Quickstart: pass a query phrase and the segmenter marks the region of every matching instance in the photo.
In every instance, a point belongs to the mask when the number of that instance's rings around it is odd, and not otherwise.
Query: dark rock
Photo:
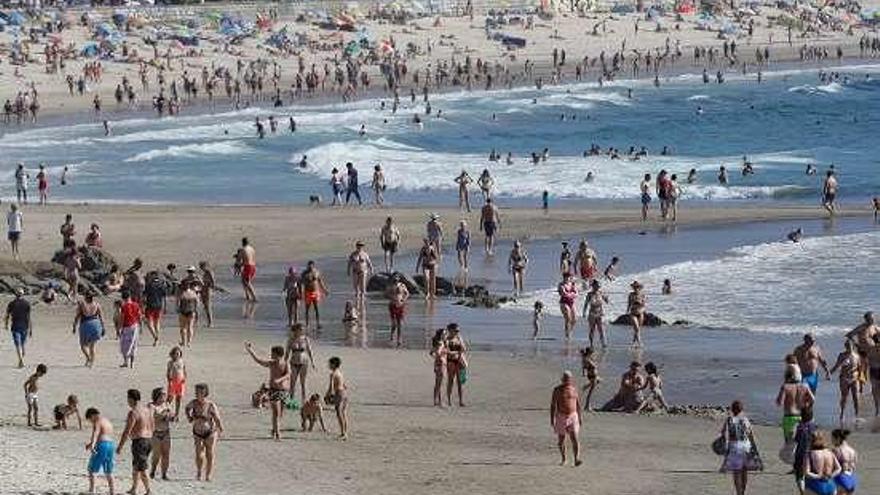
[[[9,293],[13,293],[15,289],[21,286],[20,281],[13,276],[6,275],[2,275],[0,278],[0,292]]]
[[[386,292],[394,275],[399,276],[411,294],[416,294],[421,292],[420,288],[412,278],[400,272],[394,272],[393,274],[385,273],[376,273],[369,278],[367,285],[367,292]]]
[[[679,320],[675,320],[672,324],[674,326],[690,326],[691,324],[688,320],[680,319]]]
[[[454,285],[450,280],[443,277],[436,277],[436,295],[443,297],[455,295],[455,289]],[[418,286],[421,292],[425,292],[425,277],[421,274],[413,275],[413,280]]]
[[[666,325],[668,325],[668,323],[657,316],[651,313],[645,313],[644,318],[643,327],[656,327]],[[620,316],[611,322],[612,325],[631,325],[631,316],[627,314]]]

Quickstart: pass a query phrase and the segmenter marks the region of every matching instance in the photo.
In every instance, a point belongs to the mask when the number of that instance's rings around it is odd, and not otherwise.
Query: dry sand
[[[720,461],[708,449],[719,422],[689,417],[589,414],[582,433],[586,464],[579,469],[559,467],[546,407],[566,356],[549,353],[541,357],[482,352],[471,355],[471,379],[467,387],[468,408],[441,410],[431,407],[432,362],[425,351],[316,346],[318,372],[311,374],[309,390],[324,391],[328,375],[323,365],[330,355],[340,355],[352,390],[352,437],[345,443],[331,435],[299,432],[297,414],[287,415],[281,444],[269,440],[269,412],[250,409],[250,394],[266,375],[244,352],[243,341],[251,338],[262,352],[283,341],[281,333],[242,331],[252,323],[227,319],[211,330],[200,330],[186,358],[192,384],[205,380],[222,410],[227,430],[219,446],[218,473],[210,485],[193,481],[192,449],[188,425],[175,426],[171,481],[155,485],[155,493],[316,493],[389,494],[466,492],[484,494],[577,492],[601,494],[732,493],[729,478],[716,473]],[[208,258],[224,264],[242,234],[254,239],[262,260],[342,254],[349,239],[375,236],[383,217],[393,213],[404,229],[407,248],[415,243],[426,216],[418,209],[331,210],[288,207],[56,206],[26,209],[25,259],[43,261],[58,242],[57,229],[65,211],[72,211],[82,232],[89,221],[103,224],[107,248],[123,260],[142,254],[149,267],[184,258]],[[99,406],[121,429],[125,411],[125,389],[138,386],[146,396],[151,388],[163,385],[167,351],[175,336],[173,318],[165,318],[164,342],[157,348],[141,346],[135,370],[119,370],[116,340],[101,341],[96,369],[83,368],[76,337],[69,332],[73,308],[62,304],[51,309],[39,305],[35,315],[35,338],[30,342],[27,371],[13,369],[13,348],[5,333],[0,344],[0,438],[0,493],[75,493],[85,489],[86,431],[37,431],[25,427],[22,383],[37,362],[49,363],[49,374],[41,381],[42,422],[50,423],[52,407],[71,393],[78,394],[84,407]],[[640,226],[634,208],[553,211],[546,217],[538,211],[518,209],[502,210],[507,224],[502,235],[542,237]],[[706,208],[685,208],[681,223],[714,223],[780,218],[808,218],[820,215],[816,208]],[[756,476],[751,493],[793,494],[792,480],[775,456],[781,439],[778,428],[760,427],[757,434],[768,464],[767,473]],[[865,494],[880,485],[876,470],[869,469],[880,448],[870,434],[857,432],[852,440],[862,456],[861,476]],[[128,489],[130,457],[127,451],[117,463],[123,489]],[[601,403],[612,394],[616,377],[607,376],[595,403]],[[440,210],[447,222],[458,217],[457,211]],[[325,412],[329,426],[336,431],[331,411]]]

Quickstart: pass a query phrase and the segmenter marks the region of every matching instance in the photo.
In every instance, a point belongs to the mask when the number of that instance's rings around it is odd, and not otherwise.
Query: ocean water
[[[34,177],[38,163],[45,162],[52,177],[52,198],[65,201],[240,203],[304,203],[312,193],[329,197],[329,171],[351,160],[360,170],[362,184],[368,184],[373,165],[381,163],[386,170],[389,201],[400,204],[448,203],[455,196],[453,179],[463,168],[475,176],[488,167],[496,177],[497,193],[509,203],[532,203],[547,189],[556,200],[604,200],[637,198],[640,176],[665,168],[683,177],[692,167],[700,173],[698,183],[684,187],[685,198],[702,201],[762,200],[817,201],[821,178],[804,175],[806,164],[814,164],[822,173],[832,162],[840,176],[842,202],[861,202],[880,191],[879,161],[873,149],[880,116],[880,65],[841,68],[849,80],[822,84],[816,70],[768,72],[763,83],[732,73],[725,84],[703,84],[697,75],[674,76],[655,89],[650,82],[621,81],[601,88],[592,83],[543,89],[444,94],[432,97],[433,111],[442,110],[442,117],[428,116],[421,130],[411,122],[414,114],[425,110],[420,98],[413,105],[407,96],[396,115],[379,107],[379,100],[274,109],[251,108],[172,118],[123,118],[111,121],[112,134],[105,137],[99,117],[88,123],[32,128],[4,127],[0,141],[0,196],[14,196],[13,172],[16,162],[23,161]],[[582,156],[592,143],[626,152],[631,146],[646,146],[651,155],[639,161]],[[256,138],[254,118],[276,115],[280,130],[262,140]],[[731,186],[721,188],[714,179],[720,164],[731,169]],[[754,163],[758,174],[744,179],[738,172],[744,154]],[[534,166],[525,157],[549,147],[550,160]],[[503,155],[513,153],[514,165],[487,161],[491,149]],[[287,118],[292,114],[298,122],[295,135],[287,131]],[[69,185],[58,185],[63,167],[69,167]],[[673,150],[669,156],[658,156],[664,145]],[[594,172],[595,182],[583,182],[588,171]],[[295,166],[307,154],[308,168]],[[364,123],[366,136],[357,132]]]

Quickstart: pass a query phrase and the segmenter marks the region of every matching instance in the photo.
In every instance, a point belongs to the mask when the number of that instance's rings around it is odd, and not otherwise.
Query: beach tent
[[[86,42],[82,47],[80,51],[80,55],[87,57],[93,57],[97,56],[98,52],[98,44],[95,42]]]

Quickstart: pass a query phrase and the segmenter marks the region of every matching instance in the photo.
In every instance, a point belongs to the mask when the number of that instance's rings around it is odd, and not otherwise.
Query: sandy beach
[[[189,427],[182,423],[173,427],[172,481],[155,484],[155,493],[285,493],[296,486],[318,493],[409,493],[416,487],[424,493],[443,493],[452,488],[480,493],[520,493],[528,491],[563,491],[585,486],[588,493],[653,493],[659,489],[687,493],[729,493],[729,478],[716,473],[720,461],[707,448],[721,421],[683,416],[648,416],[595,413],[584,417],[585,466],[560,469],[547,411],[550,390],[569,358],[552,353],[537,356],[515,353],[473,352],[466,408],[437,409],[430,406],[431,360],[424,349],[397,350],[316,345],[317,371],[310,375],[309,390],[322,391],[326,386],[326,358],[339,355],[352,390],[352,437],[344,443],[331,434],[299,432],[297,413],[287,415],[280,444],[269,440],[269,414],[249,407],[250,394],[265,377],[264,370],[253,364],[242,349],[245,338],[262,351],[283,342],[283,332],[243,332],[241,319],[227,317],[211,329],[199,329],[194,347],[185,355],[192,383],[208,381],[229,430],[220,442],[217,478],[210,485],[194,482]],[[373,237],[384,216],[392,213],[404,229],[407,249],[415,244],[425,212],[414,209],[335,210],[282,207],[111,206],[56,206],[26,209],[25,260],[43,260],[50,254],[60,216],[69,210],[80,224],[95,221],[102,224],[107,248],[120,259],[143,256],[149,267],[198,257],[224,263],[241,234],[253,238],[263,261],[313,256],[321,258],[344,254],[351,239]],[[72,305],[37,306],[28,362],[50,364],[40,391],[42,421],[49,423],[52,406],[75,392],[85,407],[96,405],[120,428],[125,414],[124,390],[135,386],[145,392],[163,384],[167,352],[176,334],[174,318],[165,318],[164,342],[157,347],[141,346],[135,370],[119,370],[117,343],[110,337],[99,343],[97,367],[83,368],[75,337],[69,333]],[[12,346],[7,338],[0,341],[6,371],[0,375],[2,434],[10,454],[0,459],[0,483],[18,493],[77,493],[85,488],[86,432],[39,431],[25,427],[20,387],[27,374],[12,368]],[[502,210],[511,228],[502,232],[506,239],[528,234],[535,238],[641,227],[630,208],[552,211],[547,217],[538,211],[518,209]],[[692,208],[682,214],[682,224],[723,224],[757,220],[817,218],[816,208],[794,207]],[[753,479],[755,493],[786,493],[794,488],[786,467],[775,458],[780,436],[776,426],[756,429],[768,469]],[[857,432],[853,438],[865,466],[879,454],[869,432]],[[595,401],[600,404],[612,394],[616,377],[607,375]],[[118,458],[118,474],[127,489],[129,455]],[[860,469],[864,487],[878,486],[875,470]],[[324,413],[332,432],[336,429],[331,410]],[[445,217],[457,217],[453,210],[440,210]]]

